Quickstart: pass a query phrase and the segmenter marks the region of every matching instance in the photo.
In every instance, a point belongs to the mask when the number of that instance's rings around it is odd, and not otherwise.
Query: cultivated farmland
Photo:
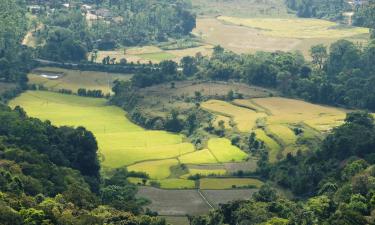
[[[368,41],[369,35],[368,29],[364,28],[357,28],[341,26],[337,24],[323,20],[290,18],[283,19],[271,17],[267,18],[250,18],[224,17],[216,18],[207,18],[203,17],[197,19],[197,26],[193,33],[202,39],[207,43],[213,45],[220,45],[229,50],[239,53],[254,53],[257,51],[265,51],[269,52],[280,51],[293,51],[298,50],[302,52],[305,57],[310,58],[309,49],[314,45],[320,44],[329,45],[339,39],[344,38],[355,42],[364,43]],[[313,28],[315,32],[309,32],[307,24],[318,24]]]
[[[120,80],[129,80],[133,75],[125,74],[109,73],[103,72],[87,71],[71,70],[52,67],[44,67],[42,68],[38,68],[32,71],[28,76],[30,84],[41,85],[49,90],[56,91],[63,89],[67,89],[73,91],[75,94],[79,88],[85,88],[91,90],[101,90],[105,94],[110,94],[111,92],[113,81],[117,79]],[[43,75],[54,75],[59,77],[56,79],[51,79],[47,77],[43,77]]]
[[[262,182],[257,179],[247,178],[204,178],[200,180],[200,188],[204,190],[205,189],[215,189],[219,190],[226,189],[232,189],[233,187],[237,188],[246,187],[250,186],[254,188],[258,188],[262,186],[264,182]]]
[[[275,162],[283,158],[289,153],[293,154],[300,150],[304,151],[308,147],[304,143],[312,143],[322,138],[323,135],[334,127],[340,125],[343,121],[346,115],[346,111],[336,108],[316,105],[299,100],[277,97],[269,97],[265,98],[239,99],[232,102],[226,102],[218,100],[210,100],[201,104],[202,108],[215,115],[216,119],[213,124],[217,126],[218,120],[223,120],[225,125],[229,123],[234,124],[233,129],[245,134],[253,132],[258,140],[262,141],[268,150],[269,162]],[[301,130],[297,135],[296,130]],[[208,144],[211,151],[210,145],[211,139]],[[222,143],[217,146],[223,146]]]
[[[100,152],[103,157],[103,166],[108,167],[115,168],[135,163],[140,161],[154,159],[162,159],[176,157],[183,153],[194,151],[194,147],[191,144],[182,142],[182,136],[161,131],[147,131],[129,121],[126,117],[124,111],[117,107],[107,105],[105,99],[94,99],[48,92],[36,91],[30,91],[25,93],[10,103],[11,106],[21,105],[27,111],[30,116],[36,117],[45,120],[50,120],[54,125],[83,126],[94,133],[98,141]]]
[[[121,59],[125,59],[129,62],[136,63],[140,62],[141,63],[149,63],[150,61],[154,63],[158,63],[164,60],[172,60],[178,62],[185,56],[194,56],[198,53],[202,54],[203,56],[207,56],[211,55],[213,46],[206,44],[202,44],[202,46],[195,47],[189,48],[168,50],[164,50],[156,46],[151,46],[133,47],[125,50],[123,49],[119,49],[108,51],[99,51],[97,54],[96,62],[101,63],[103,59],[108,56],[111,58],[115,58],[115,62],[120,63]]]
[[[236,124],[238,129],[242,132],[246,132],[252,130],[256,125],[257,120],[261,118],[266,117],[266,114],[257,112],[246,108],[236,106],[232,104],[226,102],[215,100],[211,100],[206,102],[205,102],[201,105],[203,109],[205,109],[211,112],[217,113],[219,115],[227,116],[232,118],[234,123]]]
[[[82,97],[43,91],[28,91],[9,103],[11,107],[20,105],[27,111],[30,116],[39,118],[43,120],[49,120],[56,126],[83,126],[94,133],[98,143],[103,168],[115,168],[126,166],[131,171],[146,172],[150,178],[147,184],[151,181],[157,181],[162,188],[195,188],[195,182],[187,179],[190,175],[223,175],[228,172],[222,162],[241,162],[248,158],[247,154],[231,144],[229,140],[224,138],[212,138],[208,141],[207,149],[196,151],[194,145],[184,141],[184,136],[163,131],[156,131],[146,130],[136,125],[127,119],[126,114],[121,108],[108,105],[106,99]],[[202,164],[220,165],[220,168],[193,167]],[[190,166],[186,170],[176,172],[174,168],[179,168],[182,163]],[[144,183],[140,178],[131,178],[132,183]]]

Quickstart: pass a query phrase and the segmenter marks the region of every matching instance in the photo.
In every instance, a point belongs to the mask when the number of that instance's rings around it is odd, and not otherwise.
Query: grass
[[[65,95],[56,93],[39,91],[29,91],[10,102],[10,106],[21,105],[30,116],[45,120],[49,120],[55,125],[60,126],[64,125],[73,126],[84,126],[95,134],[103,160],[102,164],[104,167],[115,168],[146,160],[172,158],[195,150],[192,144],[183,142],[183,136],[162,131],[147,131],[131,122],[126,118],[126,114],[121,108],[107,105],[106,99],[100,99],[81,97],[70,95]]]
[[[175,58],[176,56],[170,53],[164,52],[159,52],[155,53],[149,53],[139,54],[138,56],[142,58],[143,59],[153,61],[153,62],[158,61],[171,60]]]
[[[201,150],[190,153],[183,155],[178,158],[180,162],[180,163],[187,164],[202,164],[217,163],[217,161],[210,151],[208,149],[204,149],[202,150]]]
[[[245,160],[247,158],[247,154],[235,146],[233,146],[229,140],[225,138],[211,138],[208,142],[208,147],[210,151],[219,162],[237,162]]]
[[[338,24],[333,22],[328,21],[319,19],[289,18],[288,19],[270,18],[243,18],[235,17],[221,16],[217,18],[220,20],[238,25],[241,25],[253,28],[258,29],[264,34],[270,36],[276,37],[293,38],[326,38],[326,37],[339,39],[353,36],[355,35],[366,34],[370,33],[368,28],[353,27],[343,28],[337,29]]]
[[[42,85],[50,90],[57,91],[60,89],[67,89],[72,90],[75,94],[79,88],[84,88],[92,90],[101,90],[103,93],[108,94],[112,93],[112,85],[114,80],[129,80],[133,75],[126,74],[110,73],[91,71],[86,71],[72,70],[50,67],[44,67],[42,68],[38,68],[36,69],[28,75],[30,85],[31,84]],[[50,73],[60,73],[64,75],[58,79],[48,79],[40,76],[43,72]]]
[[[234,187],[236,188],[247,187],[251,186],[256,188],[260,188],[263,184],[263,182],[257,179],[249,178],[204,178],[200,180],[200,189],[203,189],[210,190],[208,189],[215,190],[231,189]]]
[[[197,175],[206,176],[215,175],[219,176],[220,175],[224,175],[228,172],[224,169],[205,169],[189,168],[189,174],[186,174],[180,177],[185,178],[189,178],[187,177]]]
[[[262,113],[258,113],[252,110],[245,108],[236,106],[227,102],[222,101],[218,100],[209,100],[209,101],[202,103],[201,106],[203,109],[222,115],[226,116],[231,117],[236,124],[237,127],[239,131],[244,132],[248,132],[253,129],[256,125],[256,122],[259,118],[266,117],[266,114]]]
[[[265,131],[261,129],[257,129],[253,132],[256,134],[257,139],[258,139],[264,142],[269,151],[269,161],[271,162],[275,162],[279,159],[277,159],[278,155],[281,150],[281,146],[273,139],[265,133]]]
[[[195,187],[195,181],[191,180],[183,179],[167,179],[163,180],[159,180],[158,182],[159,182],[161,186],[160,187],[164,189],[194,189]]]
[[[164,179],[170,176],[171,174],[170,168],[173,166],[178,165],[178,161],[175,159],[164,159],[166,160],[162,160],[150,161],[142,162],[129,166],[128,165],[128,170],[131,171],[144,172],[148,174],[151,179],[154,179],[159,180]]]

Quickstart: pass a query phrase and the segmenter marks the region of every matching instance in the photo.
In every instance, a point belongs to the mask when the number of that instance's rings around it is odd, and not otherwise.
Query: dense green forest
[[[359,26],[363,26],[368,27],[372,29],[372,36],[375,37],[375,1],[373,0],[369,0],[367,1],[369,2],[364,5],[356,6],[355,8],[355,12],[353,20],[353,25]]]
[[[60,61],[64,60],[73,61],[78,61],[86,59],[87,52],[95,49],[104,50],[108,50],[123,46],[143,45],[152,42],[159,42],[166,41],[170,38],[179,38],[189,34],[195,26],[195,16],[191,11],[191,5],[189,1],[181,0],[170,1],[162,0],[112,1],[96,1],[95,9],[83,11],[81,7],[72,5],[70,8],[60,7],[51,12],[46,12],[40,16],[44,25],[38,33],[39,42],[46,41],[46,44],[40,48],[40,55],[46,58]],[[88,21],[86,18],[89,13],[97,19]]]
[[[307,155],[299,154],[295,157],[290,155],[284,161],[268,167],[261,166],[261,173],[282,186],[290,188],[299,195],[303,194],[309,197],[301,201],[291,201],[280,195],[274,189],[267,185],[263,186],[249,201],[240,201],[224,204],[218,209],[205,216],[191,217],[190,221],[192,225],[233,224],[261,224],[286,225],[297,224],[362,225],[373,224],[373,216],[372,212],[375,207],[375,197],[374,193],[375,177],[374,156],[373,149],[375,144],[374,131],[374,120],[372,116],[366,113],[359,112],[348,114],[345,124],[335,129],[323,142],[319,149],[315,152]]]
[[[37,225],[42,224],[82,224],[127,224],[144,225],[148,224],[163,225],[165,221],[156,217],[140,216],[141,208],[148,201],[135,198],[137,187],[127,182],[128,172],[123,169],[112,171],[104,180],[99,173],[100,167],[97,155],[97,144],[93,134],[81,126],[75,129],[68,127],[54,127],[48,121],[44,122],[33,118],[29,118],[21,108],[17,108],[13,111],[6,106],[0,104],[0,224],[6,225],[31,224]]]
[[[28,29],[28,22],[25,16],[25,6],[17,1],[12,0],[8,1],[0,1],[0,18],[1,16],[0,25],[0,82],[17,82],[25,84],[27,80],[26,75],[27,70],[30,68],[30,59],[33,55],[31,50],[21,45],[22,40]]]
[[[337,20],[342,18],[342,12],[350,8],[350,6],[346,0],[285,0],[286,3],[289,8],[296,11],[298,16],[303,17],[315,17],[320,18],[333,19]]]

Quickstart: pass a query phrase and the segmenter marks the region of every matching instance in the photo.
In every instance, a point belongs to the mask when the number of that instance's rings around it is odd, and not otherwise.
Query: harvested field
[[[255,159],[251,159],[250,157],[249,161],[233,163],[224,163],[225,169],[230,173],[240,171],[251,172],[255,172],[257,167],[257,160]]]
[[[197,190],[165,190],[149,187],[140,187],[137,195],[144,197],[152,201],[151,205],[147,206],[149,208],[154,211],[158,211],[159,215],[166,216],[184,216],[188,214],[191,215],[198,215],[209,212],[210,208],[204,201],[199,194]]]
[[[258,190],[256,189],[233,189],[231,190],[203,190],[201,191],[202,193],[213,206],[218,207],[220,203],[221,204],[237,200],[247,200],[251,198],[252,194],[253,194]]]
[[[165,218],[167,222],[168,223],[172,225],[189,225],[189,221],[187,217],[183,216],[165,216],[162,218]]]

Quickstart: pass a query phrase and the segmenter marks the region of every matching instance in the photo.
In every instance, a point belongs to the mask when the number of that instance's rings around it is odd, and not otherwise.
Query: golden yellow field
[[[226,116],[231,117],[236,124],[239,131],[244,132],[248,132],[253,129],[256,125],[256,121],[261,118],[266,117],[266,114],[262,113],[258,113],[252,110],[245,108],[236,106],[232,104],[223,101],[215,100],[209,100],[209,101],[202,103],[201,106],[204,109],[211,112],[217,113],[218,115],[222,115]]]
[[[215,190],[226,189],[230,189],[234,187],[238,188],[243,187],[254,186],[252,187],[258,188],[262,186],[263,182],[259,180],[251,178],[204,178],[200,180],[200,188],[203,189],[210,189]]]
[[[258,29],[264,34],[270,36],[276,37],[297,38],[327,38],[325,37],[334,38],[341,38],[350,37],[355,35],[368,34],[370,29],[366,28],[355,27],[351,28],[340,28],[338,24],[330,21],[318,19],[292,18],[283,19],[277,18],[243,18],[223,16],[219,16],[218,19],[222,21],[253,28]]]
[[[344,38],[357,43],[364,43],[368,42],[369,36],[369,32],[362,28],[340,27],[323,20],[319,20],[316,22],[309,22],[310,19],[299,19],[290,17],[286,20],[272,16],[267,18],[254,18],[252,15],[251,18],[247,17],[240,18],[232,17],[219,17],[219,18],[203,17],[197,19],[197,25],[193,33],[211,45],[220,45],[226,49],[239,53],[254,53],[258,51],[274,52],[275,51],[301,51],[306,58],[310,59],[310,49],[312,45],[323,44],[327,46],[340,39]],[[312,32],[305,26],[310,23],[322,23],[318,26],[312,29],[317,29]],[[301,20],[306,20],[305,25],[299,23],[295,28],[291,22]],[[244,20],[254,22],[251,27],[241,23]],[[228,21],[220,20],[222,18],[234,18],[232,22]],[[328,28],[333,26],[333,29]],[[315,19],[310,20],[315,21]]]
[[[277,97],[272,97],[270,98],[261,98],[253,99],[252,101],[257,104],[265,108],[272,114],[267,118],[268,124],[300,123],[305,123],[313,128],[323,132],[327,131],[333,127],[341,124],[345,118],[346,114],[344,110],[332,107],[324,106],[317,105],[306,102],[299,100]]]
[[[321,138],[322,134],[341,124],[346,116],[346,111],[338,108],[317,105],[299,100],[277,97],[268,97],[266,98],[238,99],[231,102],[227,102],[216,100],[210,100],[201,104],[201,107],[215,116],[214,124],[216,127],[219,119],[228,122],[229,118],[235,122],[235,128],[242,132],[254,132],[257,138],[264,143],[269,152],[269,162],[276,162],[289,153],[293,154],[300,150],[305,150],[308,146],[296,144],[299,138],[306,140],[316,140]],[[295,132],[296,125],[304,131],[298,137]],[[215,156],[215,154],[210,147],[210,140],[208,147]]]

